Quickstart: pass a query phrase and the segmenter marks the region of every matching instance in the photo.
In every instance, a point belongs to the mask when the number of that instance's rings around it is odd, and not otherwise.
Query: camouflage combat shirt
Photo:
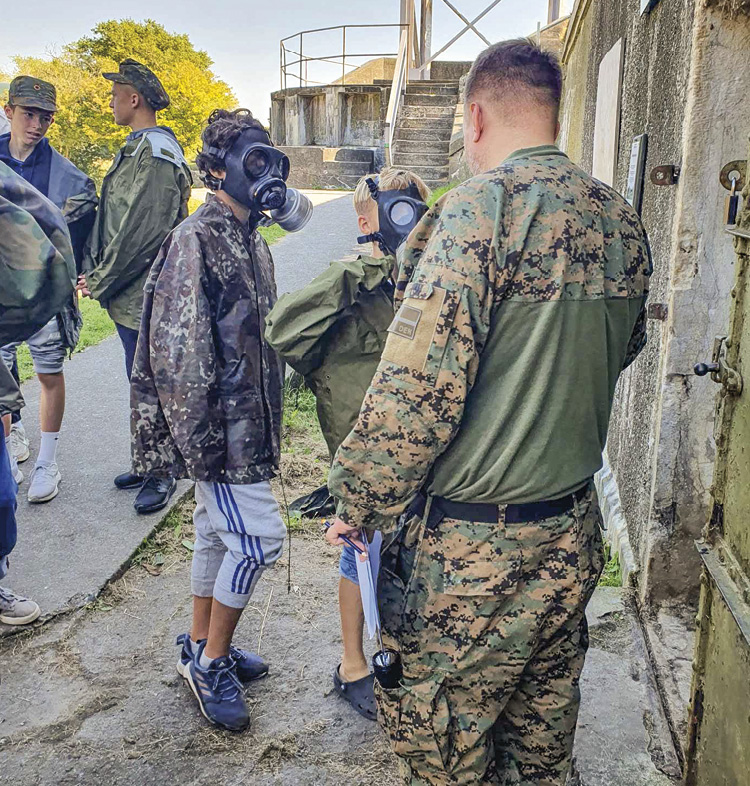
[[[84,260],[84,269],[91,294],[108,310],[113,321],[131,329],[138,329],[143,299],[143,288],[151,266],[166,235],[181,221],[187,217],[192,178],[181,149],[171,130],[164,126],[131,133],[115,158],[103,182],[99,209]]]
[[[600,468],[615,387],[620,373],[645,344],[645,304],[652,260],[638,214],[621,196],[577,167],[555,145],[516,151],[498,168],[473,178],[446,194],[423,218],[406,242],[397,289],[397,309],[379,368],[368,391],[356,426],[340,447],[330,473],[329,488],[339,501],[339,515],[353,526],[389,527],[420,488],[455,501],[515,504],[558,498],[580,487]]]
[[[283,365],[262,338],[264,321],[277,299],[272,259],[267,244],[257,231],[251,232],[214,195],[167,237],[154,263],[144,291],[143,313],[131,384],[133,470],[137,472],[243,485],[273,478],[279,463],[282,407]]]

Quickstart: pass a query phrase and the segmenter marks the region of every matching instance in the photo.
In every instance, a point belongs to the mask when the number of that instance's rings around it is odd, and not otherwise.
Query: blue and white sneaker
[[[236,665],[237,675],[241,682],[248,683],[255,681],[264,677],[268,674],[269,668],[265,661],[256,654],[231,646],[229,655]],[[189,633],[184,633],[177,637],[176,644],[181,645],[181,650],[177,665],[177,670],[180,675],[187,679],[188,664],[193,660],[192,648]],[[199,645],[203,640],[195,643]]]
[[[213,660],[207,669],[200,668],[199,659],[205,647],[205,641],[200,644],[194,660],[190,662],[187,671],[187,680],[198,701],[202,713],[209,722],[226,730],[239,732],[245,730],[249,725],[249,715],[241,683],[237,675],[235,662],[229,657],[223,657]]]

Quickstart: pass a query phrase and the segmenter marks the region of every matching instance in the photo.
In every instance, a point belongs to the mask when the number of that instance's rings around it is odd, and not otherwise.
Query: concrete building
[[[724,231],[723,209],[727,192],[719,175],[730,162],[746,159],[750,120],[747,86],[750,82],[750,1],[740,0],[576,0],[562,50],[565,84],[560,143],[572,159],[640,204],[642,219],[651,239],[654,267],[649,305],[649,341],[645,352],[620,381],[608,441],[608,465],[599,481],[611,539],[638,590],[652,648],[678,733],[683,730],[692,652],[690,630],[700,584],[700,561],[694,544],[710,517],[710,495],[716,450],[714,424],[719,387],[693,373],[694,364],[711,359],[715,336],[726,335],[735,259],[731,237]]]

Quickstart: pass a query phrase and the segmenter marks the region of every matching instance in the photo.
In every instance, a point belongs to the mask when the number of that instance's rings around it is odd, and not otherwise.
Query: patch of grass
[[[288,234],[286,230],[282,229],[278,224],[274,224],[268,227],[260,227],[258,231],[265,240],[269,246],[275,243]]]
[[[78,300],[83,319],[83,326],[81,330],[79,341],[74,353],[78,353],[89,347],[97,344],[115,332],[115,327],[106,310],[101,307],[98,302],[89,298]],[[27,345],[23,344],[18,351],[18,363],[21,382],[26,381],[34,375],[32,359]]]
[[[319,424],[317,415],[315,395],[303,384],[299,385],[287,379],[284,389],[284,409],[283,428],[285,437],[290,438],[294,435],[308,434],[313,435],[319,432]]]
[[[428,205],[431,207],[435,204],[438,199],[446,193],[456,187],[460,183],[456,182],[451,182],[434,190],[431,194],[427,201]]]
[[[599,581],[599,586],[615,587],[619,587],[623,586],[622,571],[619,562],[619,554],[611,555],[609,544],[605,544],[605,566]]]
[[[192,546],[195,534],[192,515],[196,505],[192,494],[173,508],[150,536],[141,543],[132,558],[131,565],[141,565],[145,567],[152,573],[165,565],[189,560],[192,556]]]

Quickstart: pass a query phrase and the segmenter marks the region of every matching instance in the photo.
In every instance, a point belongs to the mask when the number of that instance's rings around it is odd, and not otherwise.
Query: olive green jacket
[[[187,216],[192,179],[181,149],[170,129],[159,127],[130,134],[115,159],[103,182],[99,210],[90,238],[84,262],[87,283],[92,295],[108,310],[115,323],[138,330],[143,302],[143,288],[152,264],[166,235]]]
[[[356,260],[335,262],[303,289],[281,297],[266,319],[265,339],[282,359],[303,376],[316,397],[318,416],[323,434],[332,457],[357,420],[362,402],[380,360],[388,329],[393,319],[393,288],[390,277],[394,258],[377,259],[362,255]]]

